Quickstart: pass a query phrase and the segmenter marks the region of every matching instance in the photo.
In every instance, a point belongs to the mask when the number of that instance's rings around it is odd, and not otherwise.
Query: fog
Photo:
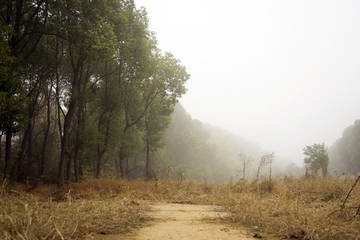
[[[150,30],[156,32],[159,48],[173,53],[192,76],[187,85],[188,92],[180,101],[192,118],[221,127],[234,133],[257,142],[264,150],[276,151],[276,155],[286,158],[300,166],[303,159],[303,148],[314,143],[325,143],[328,147],[337,139],[341,137],[342,131],[360,117],[360,14],[360,1],[256,1],[170,0],[135,0],[137,7],[144,6],[148,13]]]

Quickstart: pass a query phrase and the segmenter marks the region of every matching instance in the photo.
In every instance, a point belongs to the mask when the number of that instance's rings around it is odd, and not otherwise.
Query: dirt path
[[[253,234],[245,230],[236,229],[228,225],[221,224],[221,221],[203,221],[204,218],[220,216],[224,216],[226,213],[222,212],[220,207],[204,205],[174,204],[157,203],[152,205],[152,210],[147,213],[155,219],[148,224],[148,225],[127,235],[119,235],[97,236],[96,239],[109,240],[121,239],[134,240],[152,240],[171,239],[175,240],[180,239],[202,239],[206,240],[213,239],[231,239],[241,240],[253,238]]]

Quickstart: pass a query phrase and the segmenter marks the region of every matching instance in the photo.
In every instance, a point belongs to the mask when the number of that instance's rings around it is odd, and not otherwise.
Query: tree
[[[213,169],[213,159],[216,155],[216,146],[208,144],[210,134],[206,131],[202,129],[202,123],[198,120],[193,120],[180,103],[178,103],[175,108],[174,112],[172,116],[173,120],[165,134],[166,148],[168,155],[168,159],[171,159],[171,166],[178,177],[184,174],[190,178],[196,178],[198,179],[203,178],[203,174],[211,174],[211,170]]]
[[[144,117],[144,127],[143,131],[144,133],[143,138],[145,143],[146,153],[146,179],[150,180],[154,177],[152,172],[150,156],[150,152],[154,153],[156,151],[160,148],[164,148],[165,144],[163,136],[164,136],[164,131],[167,129],[171,122],[171,117],[170,115],[173,109],[170,105],[168,109],[162,102],[162,98],[156,98],[151,106],[148,108]]]
[[[6,143],[5,164],[4,175],[9,176],[11,156],[11,143],[12,135],[20,130],[21,126],[26,124],[25,118],[22,112],[26,107],[25,89],[23,85],[27,85],[19,79],[20,70],[26,61],[34,52],[40,40],[47,21],[49,1],[44,0],[34,1],[25,0],[13,1],[0,0],[0,24],[1,42],[0,51],[2,56],[0,62],[1,67],[0,82],[0,103],[1,107],[0,116],[0,130],[6,131]],[[3,46],[6,42],[6,47]]]
[[[60,30],[60,34],[65,41],[68,66],[69,71],[67,76],[63,76],[68,79],[68,95],[64,103],[67,109],[64,120],[61,143],[61,155],[59,163],[58,178],[58,186],[61,187],[64,181],[65,166],[70,156],[69,146],[70,140],[70,129],[83,93],[81,86],[90,81],[92,72],[96,68],[97,64],[110,56],[114,54],[115,40],[111,25],[106,21],[111,12],[111,8],[103,1],[67,1],[64,6],[58,6],[57,12],[53,13],[55,15],[54,24],[58,25]],[[94,79],[95,83],[100,79]]]
[[[0,78],[0,130],[6,132],[6,138],[5,159],[4,170],[3,174],[5,177],[9,175],[11,155],[11,139],[13,131],[13,124],[15,119],[16,119],[15,115],[18,115],[18,110],[9,107],[12,105],[12,96],[14,91],[10,83],[11,77],[13,57],[9,54],[11,49],[8,44],[5,38],[4,39],[4,34],[9,27],[4,25],[0,22]],[[10,115],[12,118],[8,119]]]
[[[76,182],[83,172],[95,172],[97,177],[101,177],[101,169],[106,162],[115,163],[117,169],[121,170],[121,177],[125,177],[131,171],[129,161],[133,160],[135,167],[137,160],[132,156],[140,156],[143,149],[143,142],[147,142],[148,162],[150,167],[149,151],[153,153],[164,145],[161,134],[169,124],[170,116],[177,101],[186,91],[184,84],[190,78],[185,69],[175,57],[168,53],[163,53],[158,49],[155,34],[148,29],[148,18],[144,8],[136,9],[134,0],[114,1],[101,0],[97,1],[78,1],[22,0],[14,1],[0,0],[0,130],[6,134],[6,142],[4,168],[4,176],[14,175],[18,181],[34,177],[56,176],[54,170],[56,165],[58,175],[57,182],[59,187],[63,184],[66,173],[69,181],[73,161]],[[11,156],[11,142],[19,146],[14,163]],[[115,154],[120,157],[118,161],[113,158]],[[17,139],[11,138],[16,133]],[[57,181],[53,178],[49,181]]]
[[[329,159],[328,155],[327,150],[324,143],[322,144],[314,144],[311,146],[307,146],[303,149],[304,153],[302,154],[306,155],[306,158],[304,159],[304,163],[308,165],[309,165],[310,170],[314,171],[315,176],[320,169],[321,169],[324,177],[328,174],[328,169]]]
[[[246,171],[247,167],[248,167],[252,164],[250,163],[254,160],[249,156],[245,155],[244,152],[241,151],[238,155],[238,156],[240,163],[240,168],[239,172],[242,172],[243,180],[244,182],[246,179]]]
[[[271,166],[275,156],[275,152],[271,152],[273,153],[268,154],[268,162],[270,166],[270,169],[269,178],[271,181]]]
[[[271,178],[271,164],[274,158],[274,156],[275,152],[269,153],[268,152],[263,155],[262,155],[258,164],[258,168],[256,174],[256,180],[257,182],[260,176],[260,172],[262,168],[269,164],[270,164],[270,180]]]
[[[173,107],[181,96],[186,93],[185,82],[189,79],[190,75],[186,71],[185,67],[181,65],[179,60],[175,59],[173,55],[169,53],[162,54],[158,52],[156,52],[155,56],[149,57],[150,65],[154,68],[147,72],[135,73],[134,76],[130,77],[124,82],[120,89],[124,99],[122,100],[125,120],[125,124],[122,132],[124,139],[129,130],[139,124],[142,120],[150,107],[156,103],[155,99],[161,99],[161,104],[164,109],[167,109],[168,113],[172,112]],[[123,158],[120,152],[119,162],[119,166],[121,170],[121,177],[124,178],[126,177]],[[124,145],[122,145],[119,151],[124,151]],[[157,49],[153,49],[155,52]]]
[[[349,173],[360,172],[360,120],[358,119],[351,125],[344,129],[343,134],[342,132],[342,137],[337,140],[328,150],[329,156],[331,159],[331,165],[335,170],[339,172],[343,172],[347,174]]]

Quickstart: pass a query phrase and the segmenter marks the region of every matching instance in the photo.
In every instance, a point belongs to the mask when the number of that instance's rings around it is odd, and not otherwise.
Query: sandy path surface
[[[157,203],[152,205],[152,209],[147,213],[155,219],[147,224],[147,225],[126,235],[119,235],[97,236],[96,239],[109,240],[119,239],[136,240],[152,240],[171,239],[175,240],[180,239],[224,239],[235,240],[254,239],[252,233],[248,233],[248,231],[235,228],[221,223],[221,221],[204,221],[204,218],[211,217],[222,216],[227,213],[222,212],[220,207],[204,205],[174,204]]]

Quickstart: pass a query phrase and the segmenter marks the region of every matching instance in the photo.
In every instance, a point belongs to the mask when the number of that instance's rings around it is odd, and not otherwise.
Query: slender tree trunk
[[[69,154],[69,157],[67,163],[67,172],[66,176],[67,174],[67,180],[69,184],[71,180],[71,154]]]
[[[23,138],[21,142],[20,150],[17,158],[15,161],[17,162],[15,163],[16,169],[16,178],[19,182],[23,180],[24,178],[24,174],[23,163],[24,155],[26,151],[26,142],[29,131],[29,124],[26,130],[25,130]]]
[[[78,165],[79,173],[79,181],[81,177],[82,180],[84,175],[83,171],[83,167],[82,169],[83,165],[83,160],[81,157],[79,160],[79,167]]]
[[[83,107],[82,109],[82,103],[80,103],[78,109],[78,122],[76,132],[75,146],[74,153],[74,166],[75,178],[75,182],[79,182],[79,177],[80,173],[79,168],[79,159],[80,141],[80,132],[82,125],[83,121],[82,116]]]
[[[119,164],[117,159],[115,159],[115,166],[116,174],[116,178],[119,178],[120,170]]]
[[[81,126],[85,125],[84,124],[84,114],[83,116],[84,109],[82,105],[82,103],[80,103],[80,114],[78,117],[78,130],[76,136],[75,153],[74,158],[75,178],[75,182],[79,182],[80,180],[80,176],[82,179],[83,175],[83,168],[82,170],[83,164],[83,159],[79,154],[79,152],[83,150],[83,143],[81,139],[80,138],[80,134]]]
[[[81,77],[81,73],[83,61],[79,59],[75,67],[73,64],[73,71],[74,69],[71,93],[71,97],[69,106],[68,111],[65,117],[63,131],[61,151],[61,155],[59,164],[58,177],[58,185],[57,183],[58,188],[62,187],[64,180],[65,165],[69,158],[69,143],[70,131],[71,123],[75,114],[77,104],[80,93]]]
[[[48,134],[50,129],[51,121],[51,111],[50,98],[51,94],[50,93],[48,97],[47,95],[47,123],[44,135],[44,137],[42,149],[41,155],[40,170],[40,176],[43,176],[45,172],[45,157],[46,149]]]
[[[105,136],[105,141],[103,149],[101,151],[100,148],[101,148],[99,142],[97,145],[97,152],[98,158],[96,170],[96,178],[99,178],[101,174],[101,172],[102,158],[106,151],[106,148],[108,144],[108,138],[110,127],[109,128],[110,122],[110,120],[107,124],[107,126]],[[98,131],[100,132],[100,118],[99,122]]]
[[[100,178],[101,164],[101,157],[102,159],[101,153],[99,147],[99,146],[97,147],[98,159],[96,169],[96,176],[94,177],[99,178]]]
[[[68,112],[65,118],[63,130],[62,144],[61,148],[61,155],[59,164],[58,175],[58,184],[57,184],[59,188],[63,186],[64,180],[65,166],[69,158],[69,134],[71,123],[72,120],[75,112],[75,104],[74,102],[70,103],[70,104]]]
[[[100,150],[100,148],[99,143],[97,147],[98,159],[96,169],[96,178],[100,178],[101,172],[102,158],[105,152],[105,148],[102,150]]]
[[[99,119],[98,126],[98,132],[101,133],[101,125],[104,124],[104,123],[107,124],[106,129],[104,146],[102,150],[100,150],[100,143],[97,144],[97,148],[98,158],[96,170],[96,178],[99,178],[101,173],[101,168],[102,162],[101,164],[102,158],[106,150],[109,132],[110,122],[110,120],[106,121],[103,123],[103,118],[108,111],[109,111],[108,94],[108,88],[107,65],[107,61],[105,61],[105,95],[106,107]]]
[[[10,177],[10,173],[11,157],[11,146],[12,132],[10,131],[6,131],[6,135],[5,152],[5,161],[4,176],[5,178],[9,178]]]
[[[2,134],[0,134],[0,167],[1,169],[3,165],[2,162]]]
[[[76,140],[74,152],[74,168],[75,178],[75,182],[79,182],[79,167],[78,160],[79,144],[79,134],[77,131],[76,136]]]
[[[119,160],[120,174],[121,174],[120,177],[121,179],[125,179],[126,176],[124,163],[124,159],[121,152],[120,152],[119,156]]]
[[[151,180],[151,173],[150,169],[151,171],[150,162],[150,148],[149,143],[150,142],[146,141],[146,178],[147,180]]]
[[[137,157],[134,157],[134,171],[137,166],[137,164],[138,160]],[[136,172],[134,174],[136,177]]]
[[[33,119],[30,119],[29,122],[29,127],[28,125],[29,131],[27,139],[27,153],[26,160],[27,160],[26,164],[25,175],[23,180],[27,178],[27,177],[31,177],[32,173],[32,168],[33,156],[32,152],[33,134]]]
[[[129,157],[127,157],[125,163],[126,163],[126,167],[125,171],[126,179],[130,180],[130,172],[131,170],[129,168]]]

